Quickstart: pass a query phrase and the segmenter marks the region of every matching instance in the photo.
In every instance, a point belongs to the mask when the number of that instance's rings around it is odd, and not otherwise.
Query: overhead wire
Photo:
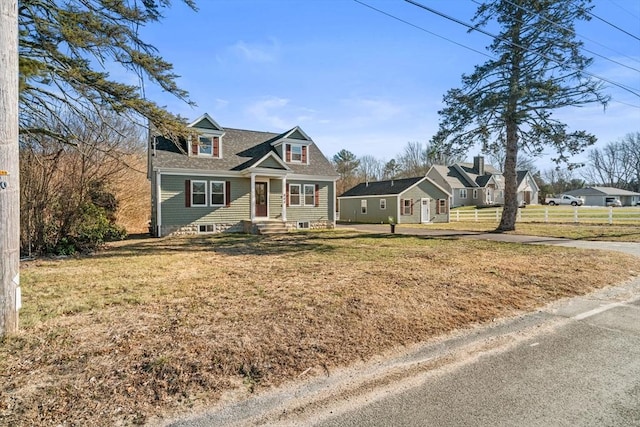
[[[359,0],[354,0],[355,2],[398,21],[432,35],[447,41],[456,45],[492,59],[496,59],[485,52],[478,50],[463,44],[450,39],[419,26],[382,10],[374,7],[370,5]]]
[[[563,26],[554,21],[543,16],[542,15],[524,7],[516,4],[510,0],[504,0],[508,3],[520,9],[525,11],[539,16],[543,20],[557,27],[566,31],[569,31],[569,28]],[[584,47],[579,48],[586,52],[601,58],[608,61],[629,69],[640,73],[640,69],[635,68],[610,58],[588,49]],[[578,32],[573,31],[573,34],[583,39],[588,40],[613,51],[614,52],[640,63],[640,60],[629,57],[606,46],[594,40],[577,33]],[[472,0],[475,4],[481,5],[482,3],[476,0]]]
[[[640,21],[640,17],[633,12],[632,12],[616,3],[614,0],[609,0],[609,2],[613,4],[622,10],[636,19],[639,19]]]
[[[603,22],[620,31],[625,34],[626,34],[635,39],[639,41],[640,41],[640,37],[637,36],[612,23],[597,15],[596,15],[589,11],[587,11],[587,14]]]
[[[533,52],[526,47],[502,38],[483,29],[465,22],[432,8],[412,0],[406,0],[404,1],[415,6],[464,26],[474,31],[477,31],[490,37],[504,42],[524,50],[531,53],[536,54],[549,61],[559,63],[556,59],[541,54],[537,52]],[[568,67],[583,74],[597,79],[615,86],[628,92],[640,98],[639,89],[633,88],[624,84],[616,82],[607,78],[593,74],[585,70],[579,70],[574,67]]]

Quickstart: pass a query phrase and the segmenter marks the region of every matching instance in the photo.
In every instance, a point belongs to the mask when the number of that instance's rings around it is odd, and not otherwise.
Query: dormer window
[[[199,139],[198,154],[201,155],[212,155],[213,151],[213,147],[212,138],[210,137],[206,137],[200,136]]]
[[[292,143],[291,148],[291,161],[294,162],[301,162],[302,160],[302,147],[299,145],[293,145]]]
[[[285,157],[286,162],[291,163],[302,163],[307,164],[308,162],[307,154],[308,148],[306,145],[296,144],[285,144],[286,154],[286,159]]]
[[[220,136],[204,136],[202,135],[198,137],[197,143],[192,144],[192,154],[200,156],[208,156],[216,158],[221,158],[220,141]]]

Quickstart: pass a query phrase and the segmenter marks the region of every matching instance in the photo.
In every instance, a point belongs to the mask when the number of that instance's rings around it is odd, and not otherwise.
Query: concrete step
[[[270,222],[259,222],[255,223],[255,228],[258,234],[262,235],[277,234],[284,234],[288,232],[286,225],[282,222],[274,222],[268,221]]]

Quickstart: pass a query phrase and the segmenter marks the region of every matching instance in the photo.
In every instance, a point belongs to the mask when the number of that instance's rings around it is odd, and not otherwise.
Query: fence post
[[[547,223],[549,222],[548,213],[548,207],[545,207],[544,214],[544,222]]]
[[[495,213],[496,213],[495,217],[495,221],[498,222],[499,222],[499,210],[500,209],[496,208]]]
[[[609,214],[608,216],[610,226],[613,222],[613,207],[609,207]]]
[[[574,222],[577,223],[579,222],[578,215],[578,208],[576,205],[574,208]]]
[[[478,210],[476,209],[475,208],[474,213],[475,222],[478,222]]]
[[[456,213],[456,221],[459,222],[460,220],[459,216],[460,214],[459,210],[457,210]]]
[[[519,208],[518,207],[517,214],[517,219],[515,220],[520,221],[521,221],[522,217],[522,210]]]

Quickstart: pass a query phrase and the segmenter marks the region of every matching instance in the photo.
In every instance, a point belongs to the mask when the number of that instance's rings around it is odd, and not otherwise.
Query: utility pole
[[[19,282],[20,198],[18,126],[18,92],[19,88],[18,47],[18,9],[17,0],[0,0],[0,338],[18,331],[18,312],[21,302]]]

